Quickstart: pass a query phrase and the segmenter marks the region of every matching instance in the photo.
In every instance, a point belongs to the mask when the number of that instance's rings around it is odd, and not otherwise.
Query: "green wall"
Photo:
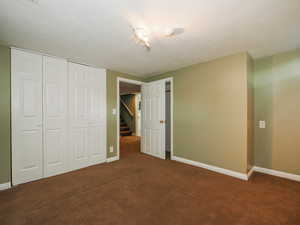
[[[151,81],[172,76],[174,83],[174,155],[180,157],[200,162],[243,173],[247,173],[247,89],[248,57],[247,53],[242,53],[217,59],[212,61],[191,66],[148,79],[146,81]]]
[[[254,104],[255,106],[254,99],[254,62],[252,58],[248,54],[247,61],[247,112],[247,155],[248,171],[251,170],[254,165],[254,140],[255,114],[254,116],[255,111]]]
[[[117,72],[111,70],[107,70],[107,155],[108,157],[112,157],[117,156],[116,147],[117,149],[117,130],[118,132],[117,125],[117,116],[112,114],[112,110],[117,107],[117,77],[119,77],[136,80],[142,81],[144,79],[140,77],[136,77],[128,74]],[[114,152],[112,153],[109,152],[109,147],[111,146],[115,147],[114,148]]]
[[[10,48],[0,45],[0,140],[1,144],[0,151],[0,184],[9,182],[11,179],[11,160],[10,155],[11,157],[10,144],[11,146],[10,139]]]
[[[296,174],[300,175],[300,86],[300,49],[279,54],[273,56],[255,60],[255,119],[256,123],[260,120],[265,120],[267,124],[265,129],[260,129],[257,124],[255,127],[255,165],[267,168]]]
[[[300,154],[299,148],[300,144],[300,60],[300,49],[260,59],[254,61],[245,53],[238,54],[221,58],[208,62],[195,65],[146,79],[118,72],[107,70],[107,153],[108,157],[116,156],[117,132],[117,118],[112,113],[112,109],[117,107],[117,77],[125,78],[143,81],[152,81],[172,76],[174,80],[174,154],[177,156],[244,173],[253,165],[292,173],[300,174],[300,166],[299,162]],[[0,103],[1,137],[0,162],[0,184],[9,182],[11,177],[10,140],[10,48],[0,45],[0,89],[1,99]],[[257,125],[259,120],[266,120],[268,126],[264,129],[259,129]],[[254,101],[251,96],[253,92],[252,66],[254,65]],[[109,146],[114,146],[114,153],[109,153]],[[254,137],[254,155],[253,152],[253,133]],[[252,119],[254,111],[255,121]]]

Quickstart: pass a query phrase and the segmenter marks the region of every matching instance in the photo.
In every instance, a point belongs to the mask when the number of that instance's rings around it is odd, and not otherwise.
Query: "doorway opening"
[[[118,126],[119,140],[119,157],[122,158],[127,157],[133,154],[139,153],[141,150],[141,84],[134,82],[122,79],[120,79],[119,84],[119,98],[118,111],[119,113],[118,118],[119,122]]]
[[[172,82],[168,81],[165,84],[165,158],[168,160],[172,159],[171,158],[171,83]]]
[[[119,160],[121,155],[122,157],[133,156],[133,153],[139,153],[139,152],[163,159],[172,159],[173,155],[173,77],[146,83],[118,77],[117,80],[117,149],[117,156]]]

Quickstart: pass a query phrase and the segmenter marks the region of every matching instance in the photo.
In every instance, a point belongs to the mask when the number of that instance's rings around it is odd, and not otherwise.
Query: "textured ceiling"
[[[5,44],[38,51],[70,59],[72,61],[132,74],[140,76],[147,76],[173,70],[196,63],[239,52],[247,51],[254,57],[260,57],[291,49],[300,47],[300,0],[252,0],[248,1],[234,0],[190,0],[186,1],[178,0],[87,0],[35,0],[39,4],[31,3],[27,0],[0,0],[0,40]],[[151,51],[147,51],[141,46],[136,44],[133,39],[131,26],[136,27],[144,27],[151,32]],[[162,37],[161,33],[169,28],[183,28],[185,33],[169,38]]]

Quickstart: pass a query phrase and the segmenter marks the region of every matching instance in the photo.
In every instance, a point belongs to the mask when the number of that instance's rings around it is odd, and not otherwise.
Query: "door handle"
[[[166,122],[164,120],[160,120],[161,125],[162,124]]]

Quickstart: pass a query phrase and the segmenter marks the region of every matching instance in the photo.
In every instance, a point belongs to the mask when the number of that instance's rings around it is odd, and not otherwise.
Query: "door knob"
[[[160,120],[161,125],[162,124],[166,122],[164,120]]]

